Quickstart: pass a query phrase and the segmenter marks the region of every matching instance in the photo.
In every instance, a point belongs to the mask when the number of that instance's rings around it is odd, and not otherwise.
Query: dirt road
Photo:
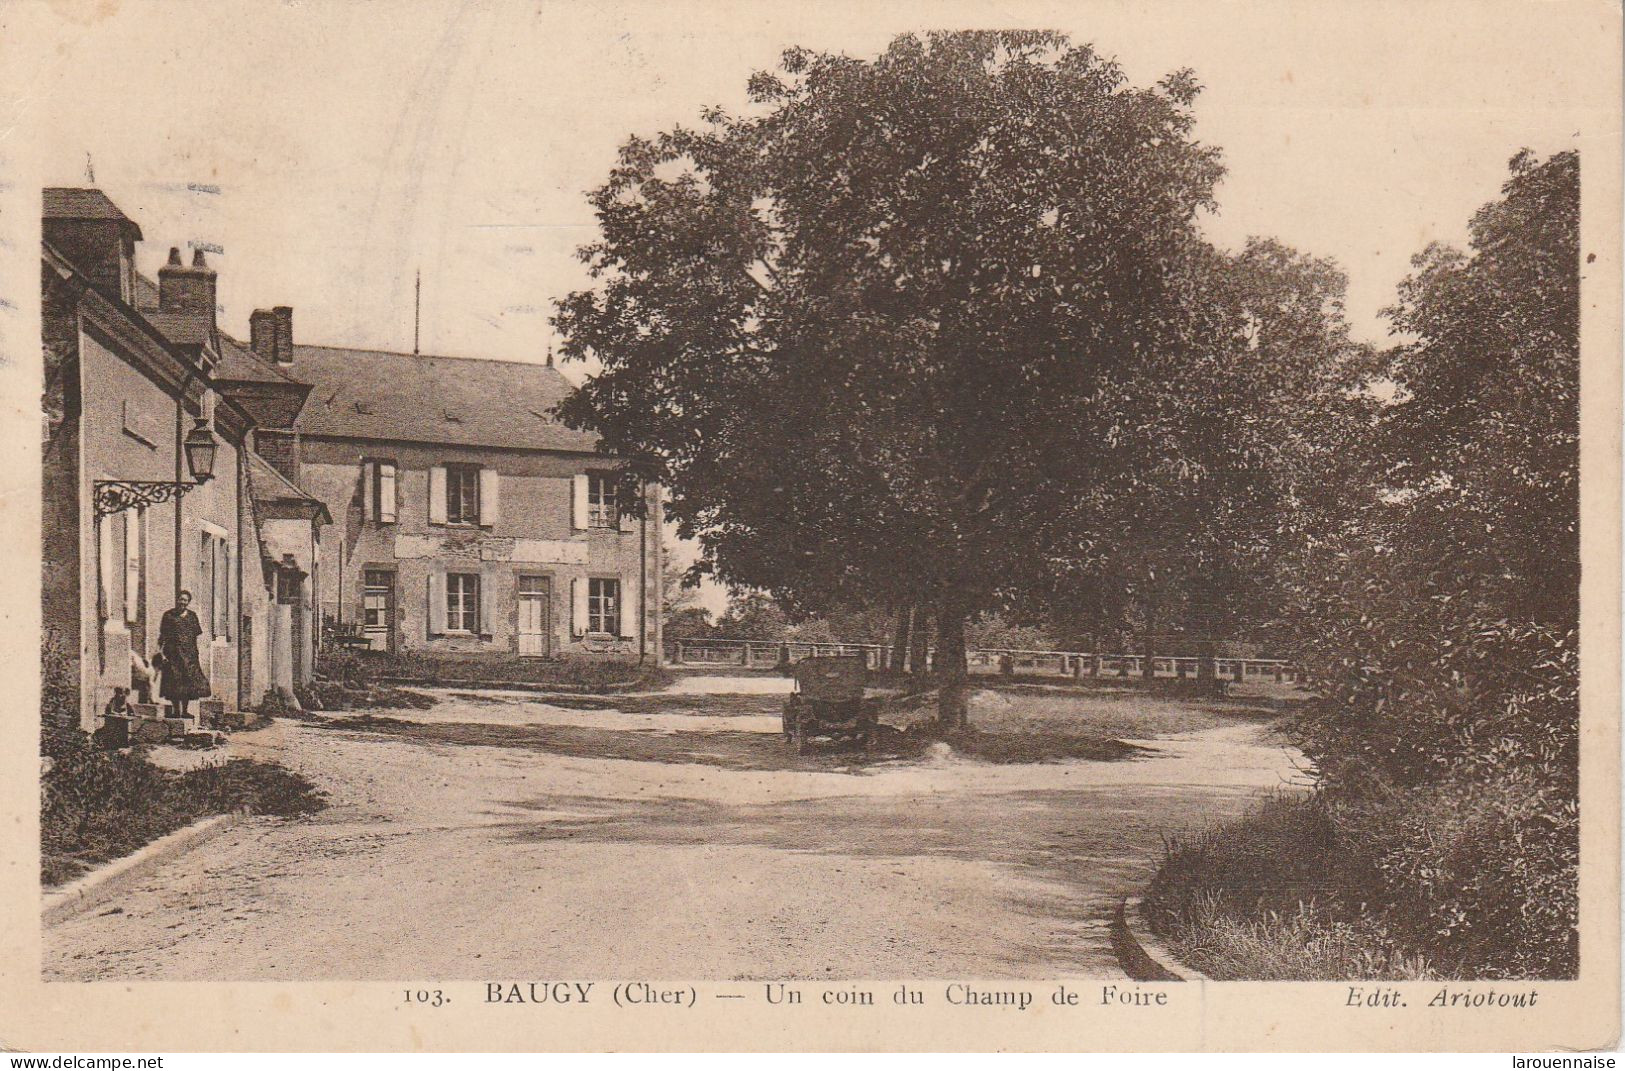
[[[399,714],[411,724],[339,728],[287,721],[234,739],[233,753],[279,759],[328,790],[334,805],[311,821],[254,820],[167,864],[122,899],[46,931],[45,975],[59,979],[342,979],[1068,977],[1118,977],[1106,930],[1115,898],[1144,884],[1165,834],[1198,828],[1241,812],[1251,799],[1294,778],[1294,758],[1258,724],[1243,722],[1147,742],[1127,761],[996,765],[958,759],[943,748],[926,760],[843,767],[841,758],[799,761],[785,753],[774,718],[746,712],[750,704],[693,694],[693,711],[563,710],[520,694],[456,693],[431,710]]]

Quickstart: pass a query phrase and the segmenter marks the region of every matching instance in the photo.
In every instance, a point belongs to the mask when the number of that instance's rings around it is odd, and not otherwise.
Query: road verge
[[[45,894],[42,911],[42,925],[48,926],[56,924],[110,899],[144,878],[160,865],[194,848],[245,819],[247,813],[230,813],[207,817],[150,842],[135,851]]]
[[[1110,927],[1112,946],[1123,969],[1134,981],[1209,981],[1208,976],[1181,963],[1151,933],[1143,912],[1143,897],[1130,895],[1119,902]]]

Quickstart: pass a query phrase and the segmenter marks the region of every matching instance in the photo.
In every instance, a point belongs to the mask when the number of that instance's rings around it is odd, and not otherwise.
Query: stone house
[[[275,655],[255,644],[275,632],[265,615],[277,599],[267,571],[253,488],[256,414],[251,399],[233,387],[233,377],[264,376],[251,353],[221,333],[216,322],[215,275],[200,250],[185,264],[176,248],[154,282],[134,270],[134,249],[142,231],[98,189],[46,189],[43,197],[42,312],[45,377],[43,448],[42,609],[48,647],[67,686],[77,692],[80,727],[90,729],[115,687],[133,687],[135,669],[155,651],[160,617],[187,588],[204,631],[198,648],[215,710],[253,707],[261,700]],[[305,495],[301,544],[316,547],[326,510]],[[284,497],[303,493],[278,487]]]
[[[283,307],[254,312],[250,342],[261,360],[314,389],[291,425],[259,436],[262,453],[328,507],[336,526],[326,563],[337,580],[323,588],[322,614],[329,623],[375,650],[473,657],[578,657],[657,662],[660,657],[660,502],[656,488],[644,488],[642,515],[622,509],[614,460],[595,452],[595,436],[565,428],[549,412],[572,388],[557,370],[548,364],[468,359],[295,344],[289,308]]]

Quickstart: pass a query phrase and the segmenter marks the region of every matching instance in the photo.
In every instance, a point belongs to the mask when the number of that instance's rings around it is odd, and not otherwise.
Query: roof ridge
[[[323,350],[383,356],[435,360],[473,361],[497,364],[507,364],[548,369],[558,372],[554,365],[547,364],[542,361],[534,361],[511,358],[476,356],[461,356],[450,354],[413,353],[368,347],[322,345],[306,343],[294,343],[295,352],[301,349]]]

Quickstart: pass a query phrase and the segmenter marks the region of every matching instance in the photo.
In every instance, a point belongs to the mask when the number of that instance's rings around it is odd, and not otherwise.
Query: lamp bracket
[[[94,513],[96,518],[118,513],[134,507],[144,507],[179,498],[199,484],[173,481],[140,481],[107,480],[94,482]]]

